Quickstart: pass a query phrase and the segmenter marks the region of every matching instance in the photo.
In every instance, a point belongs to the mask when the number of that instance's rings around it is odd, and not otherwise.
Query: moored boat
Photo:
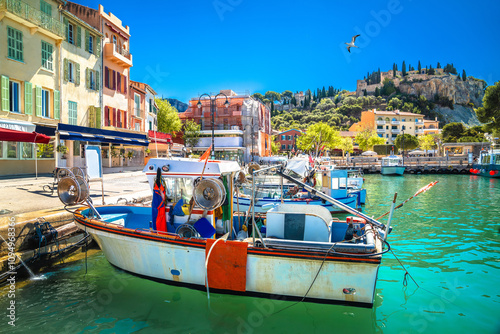
[[[403,175],[405,170],[405,166],[403,165],[402,158],[398,156],[392,155],[391,156],[385,157],[382,158],[381,167],[381,174],[386,175]]]
[[[314,205],[277,204],[264,215],[257,215],[252,207],[252,215],[246,218],[234,213],[232,201],[225,201],[224,189],[228,189],[228,195],[233,194],[235,177],[240,167],[235,163],[208,161],[205,169],[202,162],[183,160],[151,159],[143,171],[149,176],[154,170],[165,180],[166,222],[160,222],[152,215],[153,207],[111,206],[80,208],[74,214],[77,225],[92,235],[111,264],[134,275],[165,283],[216,292],[295,300],[372,307],[378,270],[384,252],[383,247],[388,228],[379,222],[339,202],[327,195],[281,172],[280,176],[355,215],[343,221],[333,218],[326,208]],[[189,215],[180,210],[179,201],[189,198],[192,194],[195,203]],[[219,219],[224,221],[222,234],[215,233]],[[242,231],[252,235],[238,238]],[[152,182],[156,192],[159,179]]]
[[[500,178],[500,149],[492,149],[488,151],[482,151],[480,154],[479,159],[477,164],[473,164],[470,170],[471,174],[477,175],[494,178]]]

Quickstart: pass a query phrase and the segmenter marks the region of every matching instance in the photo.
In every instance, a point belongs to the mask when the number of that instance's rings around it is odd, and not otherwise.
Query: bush
[[[398,148],[394,145],[374,145],[373,147],[373,151],[380,155],[390,155],[392,149],[394,149],[394,154],[398,154]]]

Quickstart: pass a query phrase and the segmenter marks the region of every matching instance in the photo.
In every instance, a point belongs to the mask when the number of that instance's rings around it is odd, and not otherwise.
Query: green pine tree
[[[465,68],[462,73],[462,80],[465,81],[467,80],[467,76],[465,70]]]
[[[440,69],[441,69],[441,65],[440,62],[437,62],[437,68]]]
[[[403,61],[402,66],[402,75],[403,77],[407,75],[406,70],[406,66],[405,61]]]
[[[418,71],[420,74],[422,69],[420,61],[420,59],[418,62]]]

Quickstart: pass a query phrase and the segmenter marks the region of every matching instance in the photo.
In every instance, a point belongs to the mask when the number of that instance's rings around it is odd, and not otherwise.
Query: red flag
[[[204,160],[208,161],[209,156],[210,158],[211,147],[211,145],[203,154],[199,159],[199,163],[200,162]]]
[[[310,154],[309,156],[309,160],[310,164],[314,164],[314,160],[312,158]]]

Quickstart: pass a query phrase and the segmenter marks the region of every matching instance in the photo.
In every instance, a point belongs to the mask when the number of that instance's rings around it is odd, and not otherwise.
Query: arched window
[[[117,45],[117,39],[116,35],[113,35],[113,44]]]
[[[397,119],[395,118],[393,118],[392,121],[397,121]]]
[[[406,122],[406,119],[404,118],[401,119],[402,122]]]
[[[388,117],[386,117],[385,121],[389,122],[390,120],[390,118]]]
[[[379,118],[376,120],[381,121],[383,120],[382,117],[377,117]]]

